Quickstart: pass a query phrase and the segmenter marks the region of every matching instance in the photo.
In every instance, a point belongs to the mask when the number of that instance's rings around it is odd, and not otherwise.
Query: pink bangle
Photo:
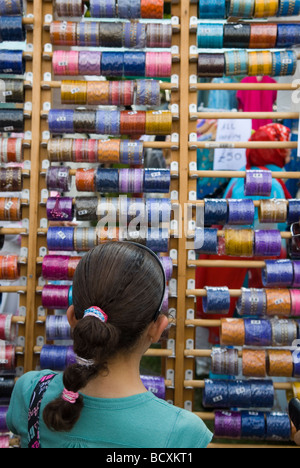
[[[170,52],[146,52],[146,77],[171,77],[172,61],[172,56]]]
[[[60,51],[54,51],[52,61],[53,67],[53,71],[55,75],[67,76],[68,75],[73,76],[77,76],[79,73],[79,51],[64,51],[58,50]]]
[[[292,289],[290,290],[291,298],[291,316],[300,316],[300,290],[296,289]]]

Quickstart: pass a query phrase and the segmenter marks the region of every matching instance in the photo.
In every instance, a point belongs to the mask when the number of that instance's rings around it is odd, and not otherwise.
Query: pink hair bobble
[[[96,317],[96,318],[105,323],[107,322],[108,317],[103,311],[103,310],[96,306],[93,306],[89,308],[84,312],[84,316],[83,318],[90,316]]]
[[[79,396],[79,393],[75,393],[71,391],[68,391],[65,387],[62,394],[62,399],[67,402],[71,404],[75,404]]]

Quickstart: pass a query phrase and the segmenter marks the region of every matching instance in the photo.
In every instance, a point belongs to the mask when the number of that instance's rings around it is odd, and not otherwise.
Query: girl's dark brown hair
[[[66,389],[73,392],[77,392],[91,380],[100,374],[104,375],[108,372],[107,361],[121,352],[128,352],[132,350],[147,327],[153,320],[154,315],[160,305],[164,291],[164,275],[158,260],[146,250],[132,243],[126,242],[111,242],[98,246],[87,253],[78,264],[73,280],[73,304],[77,323],[73,331],[74,351],[79,358],[92,361],[92,365],[73,364],[64,371],[63,382]],[[48,428],[58,431],[70,431],[79,418],[83,405],[83,398],[81,394],[74,405],[66,402],[60,397],[47,405],[43,413],[43,418]],[[105,323],[94,317],[86,317],[82,320],[85,310],[92,306],[99,306],[107,315],[109,320]]]

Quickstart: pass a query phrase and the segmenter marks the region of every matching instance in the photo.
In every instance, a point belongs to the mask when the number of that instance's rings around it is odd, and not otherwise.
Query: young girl
[[[201,420],[192,413],[174,406],[156,397],[144,387],[140,378],[139,370],[141,358],[152,343],[157,342],[168,325],[168,319],[161,311],[165,290],[165,276],[161,262],[155,254],[143,245],[127,242],[113,242],[100,245],[87,253],[80,262],[76,270],[73,283],[73,304],[66,313],[73,331],[74,349],[78,362],[68,367],[63,374],[55,375],[52,371],[30,372],[19,379],[15,385],[7,417],[8,428],[14,433],[21,436],[22,447],[71,448],[205,448],[213,436]],[[40,420],[34,420],[40,406]]]

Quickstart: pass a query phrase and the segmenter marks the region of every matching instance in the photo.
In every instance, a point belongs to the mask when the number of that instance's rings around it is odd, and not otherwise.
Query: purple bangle
[[[255,240],[255,256],[262,256],[279,257],[281,252],[281,248],[282,242],[280,231],[274,230],[257,230],[254,232]]]
[[[300,288],[300,261],[293,261],[294,278],[292,286],[298,288]]]
[[[223,411],[216,411],[215,414],[214,433],[215,437],[241,438],[242,423],[241,418],[241,412]]]
[[[242,200],[228,199],[228,224],[235,225],[252,225],[254,221],[255,211],[253,200],[249,199],[240,199]]]
[[[8,410],[8,406],[0,406],[0,432],[8,432],[7,424],[6,421],[6,417]]]
[[[46,207],[47,215],[47,219],[53,221],[72,221],[74,216],[73,202],[73,198],[67,197],[49,197],[47,200]]]
[[[78,74],[81,75],[97,76],[101,76],[101,56],[102,56],[101,52],[95,51],[80,51],[79,54],[79,61],[78,68],[79,66]]]
[[[294,279],[294,274],[293,261],[286,259],[281,260],[265,260],[266,266],[262,271],[262,282],[265,287],[275,288],[280,287],[288,287],[292,286]]]
[[[161,399],[165,399],[165,381],[163,377],[153,376],[147,376],[141,375],[141,379],[143,383],[147,390],[152,392],[157,397]]]
[[[268,197],[271,195],[272,185],[272,172],[263,170],[252,170],[246,171],[245,186],[245,196],[264,196]]]
[[[70,168],[67,166],[52,166],[47,169],[46,180],[47,188],[49,191],[53,191],[66,192],[70,191],[71,185],[71,181]]]

